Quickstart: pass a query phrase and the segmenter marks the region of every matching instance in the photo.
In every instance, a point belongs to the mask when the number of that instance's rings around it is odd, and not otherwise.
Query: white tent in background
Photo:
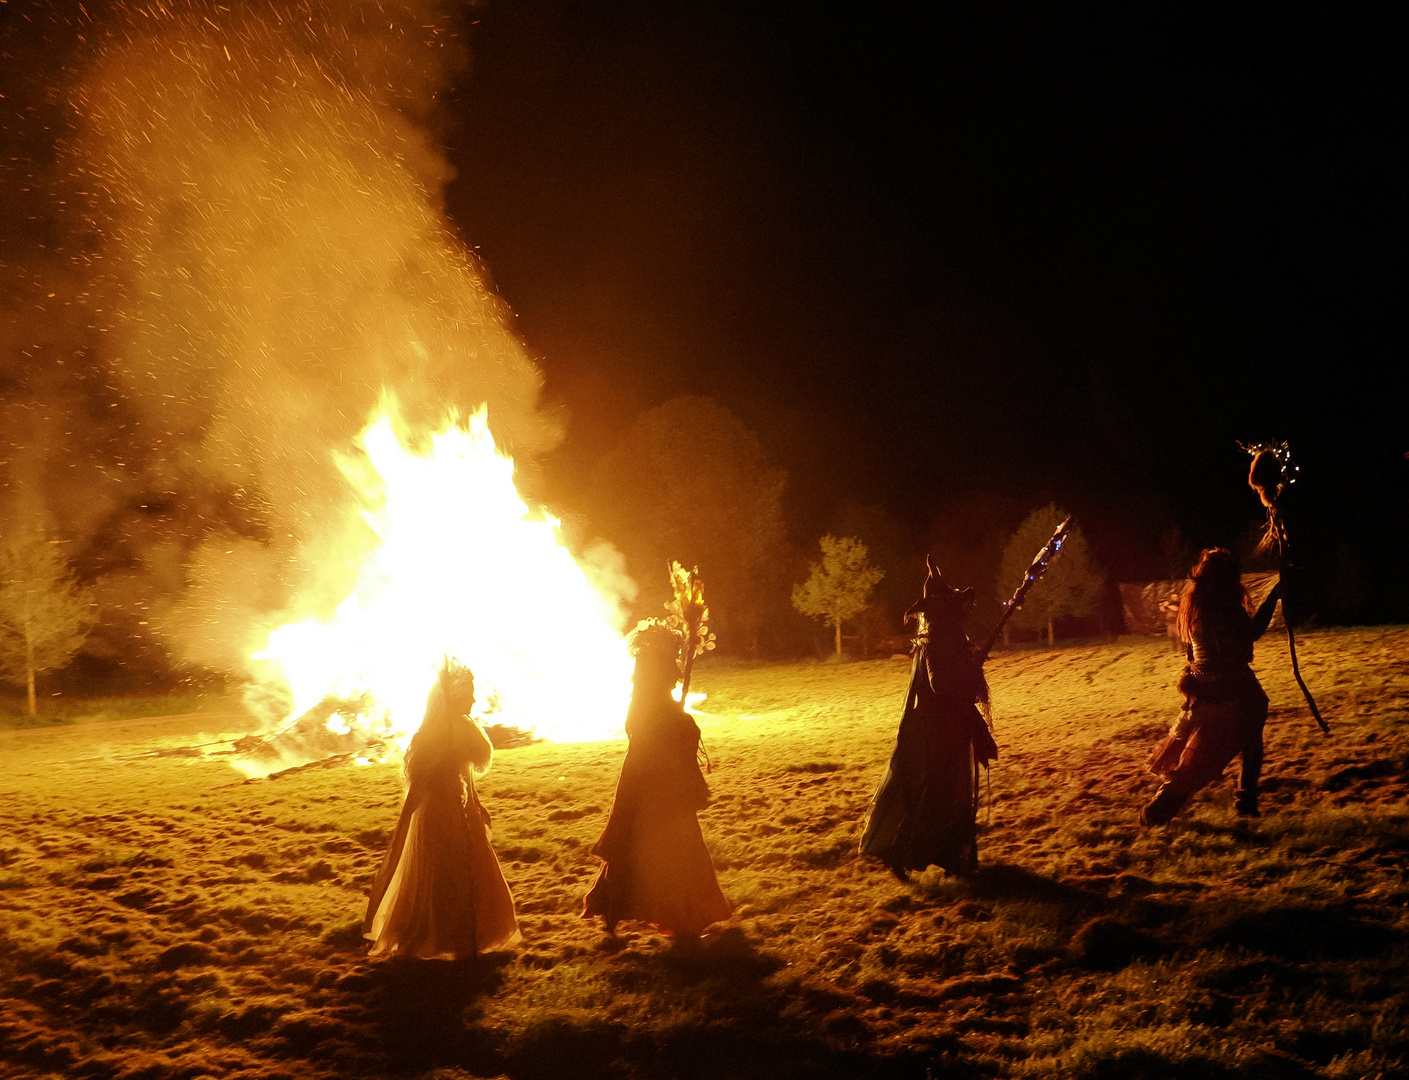
[[[1131,634],[1168,637],[1177,644],[1177,631],[1175,621],[1179,600],[1188,584],[1187,579],[1118,584],[1126,632]],[[1254,608],[1259,605],[1278,580],[1276,573],[1248,573],[1242,575],[1242,582],[1253,602]],[[1280,605],[1271,623],[1271,628],[1282,629],[1284,625]]]

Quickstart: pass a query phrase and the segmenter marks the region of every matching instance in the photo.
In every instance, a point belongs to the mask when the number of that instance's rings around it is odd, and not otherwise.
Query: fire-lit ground
[[[715,802],[701,819],[737,917],[701,956],[674,955],[656,935],[639,930],[617,951],[576,914],[595,867],[586,850],[605,820],[624,743],[546,744],[501,752],[481,787],[506,873],[519,902],[525,940],[518,952],[471,965],[373,963],[365,959],[354,928],[402,792],[392,765],[314,769],[252,784],[193,746],[239,729],[238,717],[189,717],[0,734],[0,1059],[6,1076],[145,1077],[506,1076],[783,1076],[1390,1077],[1409,1070],[1409,887],[1403,872],[1409,849],[1409,630],[1308,634],[1302,667],[1336,733],[1322,738],[1300,702],[1279,640],[1261,645],[1259,669],[1272,700],[1263,819],[1248,824],[1231,816],[1228,780],[1164,832],[1139,830],[1134,813],[1153,786],[1140,764],[1172,715],[1178,656],[1147,641],[1002,655],[990,664],[1001,756],[976,878],[956,882],[933,870],[906,887],[853,854],[861,815],[890,747],[908,669],[903,661],[830,666],[704,667],[698,677]]]

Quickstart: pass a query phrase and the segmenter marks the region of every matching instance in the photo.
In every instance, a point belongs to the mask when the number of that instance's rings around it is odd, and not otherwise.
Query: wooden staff
[[[1295,680],[1300,688],[1315,720],[1324,734],[1329,735],[1330,730],[1299,670],[1289,593],[1290,589],[1285,587],[1285,576],[1290,564],[1290,548],[1285,520],[1280,511],[1279,501],[1281,496],[1295,481],[1298,470],[1291,458],[1288,443],[1276,444],[1239,444],[1252,458],[1248,479],[1249,486],[1258,493],[1267,511],[1267,525],[1259,550],[1278,549],[1280,575],[1284,581],[1282,600],[1291,664]]]
[[[997,623],[979,654],[985,660],[995,645],[1007,621],[1021,606],[1029,590],[1046,571],[1051,561],[1060,551],[1067,537],[1074,518],[1070,515],[1059,524],[1049,540],[1033,559],[1013,595],[1005,605]]]
[[[713,641],[709,638],[706,623],[709,613],[704,597],[703,583],[699,577],[697,567],[687,571],[679,562],[670,562],[668,569],[674,595],[672,616],[679,620],[684,635],[681,698],[682,708],[686,703],[696,654],[713,648]]]

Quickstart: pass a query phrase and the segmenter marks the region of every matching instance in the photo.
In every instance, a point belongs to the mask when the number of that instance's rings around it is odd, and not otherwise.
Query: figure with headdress
[[[1141,812],[1140,821],[1147,825],[1166,825],[1195,792],[1219,778],[1235,756],[1241,756],[1240,780],[1234,807],[1241,816],[1258,816],[1258,787],[1263,755],[1263,732],[1269,701],[1251,667],[1255,643],[1267,629],[1283,589],[1279,581],[1253,615],[1234,555],[1224,548],[1204,549],[1179,606],[1178,627],[1189,658],[1177,685],[1184,701],[1178,720],[1149,760],[1148,769],[1166,781]]]
[[[679,942],[696,940],[707,927],[730,917],[732,906],[722,893],[696,816],[710,801],[708,786],[697,760],[701,736],[697,724],[672,695],[679,679],[680,634],[662,622],[647,619],[631,634],[631,648],[635,658],[632,693],[624,726],[629,742],[607,825],[589,852],[604,863],[584,901],[583,918],[600,916],[609,934],[621,920],[632,920],[652,924]]]
[[[977,869],[976,830],[979,768],[997,757],[997,747],[979,705],[986,706],[990,695],[982,669],[984,654],[970,643],[962,625],[975,597],[973,589],[956,590],[949,586],[929,559],[922,597],[905,615],[919,620],[911,678],[893,753],[868,810],[859,852],[879,858],[900,880],[908,880],[908,873],[934,864],[955,875]]]
[[[520,940],[513,901],[490,841],[489,816],[479,802],[474,777],[489,771],[493,748],[483,729],[468,715],[474,703],[474,679],[469,669],[447,661],[429,693],[423,722],[409,744],[405,760],[407,792],[390,846],[372,886],[363,928],[365,937],[373,942],[370,955],[455,960],[506,947]]]

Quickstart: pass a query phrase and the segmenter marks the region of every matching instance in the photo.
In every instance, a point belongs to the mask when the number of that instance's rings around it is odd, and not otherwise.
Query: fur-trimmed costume
[[[459,959],[511,945],[519,939],[513,900],[490,843],[489,819],[478,800],[472,772],[487,769],[493,752],[486,734],[465,714],[474,699],[456,701],[442,680],[430,692],[424,719],[407,756],[408,790],[390,846],[372,887],[364,923],[364,936],[373,941],[371,956],[401,955],[426,959]]]
[[[951,873],[970,873],[977,867],[976,830],[979,766],[997,757],[997,747],[976,703],[988,701],[988,688],[982,672],[983,659],[962,630],[963,613],[972,599],[972,590],[950,590],[933,572],[925,587],[926,597],[912,610],[925,616],[894,751],[868,811],[859,852],[879,858],[899,877],[934,864]]]
[[[1234,803],[1240,815],[1257,814],[1258,785],[1263,757],[1263,732],[1269,701],[1251,667],[1254,642],[1265,633],[1281,593],[1280,585],[1269,594],[1253,617],[1239,606],[1203,611],[1188,623],[1187,663],[1177,686],[1185,701],[1178,720],[1150,758],[1149,769],[1166,780],[1153,799],[1141,812],[1141,822],[1154,825],[1167,824],[1194,793],[1219,778],[1235,756],[1241,756],[1240,780]]]

